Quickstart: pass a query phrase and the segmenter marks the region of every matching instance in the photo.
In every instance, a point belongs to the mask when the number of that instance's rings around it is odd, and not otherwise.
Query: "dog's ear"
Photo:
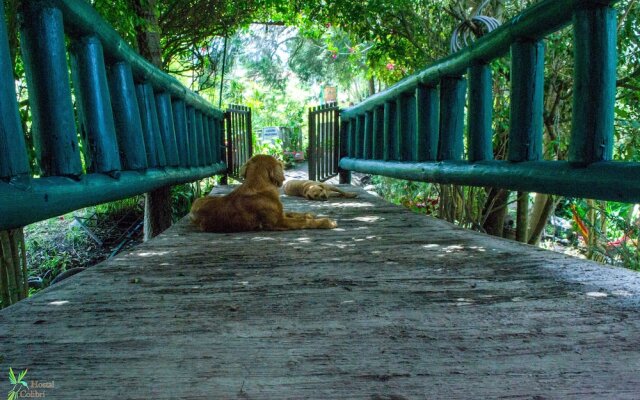
[[[270,181],[278,187],[281,187],[284,181],[284,165],[281,161],[277,161],[268,171]]]
[[[251,159],[244,164],[240,167],[239,172],[240,176],[242,179],[246,179],[247,170],[249,165],[251,161]]]

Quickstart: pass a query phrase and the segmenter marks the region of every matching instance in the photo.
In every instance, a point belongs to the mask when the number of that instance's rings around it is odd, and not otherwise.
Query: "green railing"
[[[612,8],[613,0],[547,0],[537,4],[461,51],[441,60],[384,91],[341,113],[341,169],[419,181],[476,186],[490,186],[522,191],[629,202],[640,202],[640,163],[612,162],[614,109],[616,82],[616,11]],[[574,56],[573,110],[569,154],[567,161],[542,160],[542,135],[544,60],[544,37],[572,23],[573,28]],[[492,145],[492,82],[489,62],[511,51],[510,122],[508,160],[494,160]],[[465,129],[467,133],[466,151],[464,141]]]
[[[239,181],[244,180],[240,175],[240,167],[248,161],[253,154],[251,111],[249,107],[238,105],[230,105],[225,114],[226,126],[227,136],[226,134],[227,153],[226,157],[228,166],[227,175]]]
[[[22,125],[19,118],[3,8],[0,2],[0,230],[11,229],[84,207],[137,195],[165,186],[183,183],[226,172],[224,144],[224,114],[203,99],[183,86],[179,81],[156,68],[132,50],[87,2],[74,0],[30,0],[21,2],[21,25],[20,37],[32,115],[32,129],[40,172],[39,177],[33,177],[30,170]],[[71,72],[68,67],[67,56],[71,61]]]
[[[309,171],[309,179],[313,180],[322,181],[330,179],[338,174],[339,148],[339,109],[337,103],[330,103],[310,108],[308,116],[309,157],[308,161]]]

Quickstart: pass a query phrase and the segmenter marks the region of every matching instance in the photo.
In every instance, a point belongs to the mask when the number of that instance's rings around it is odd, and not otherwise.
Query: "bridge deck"
[[[316,399],[513,398],[636,398],[640,397],[640,279],[635,272],[607,267],[464,230],[438,220],[416,215],[362,192],[359,198],[320,203],[283,197],[288,209],[323,213],[339,220],[339,230],[220,234],[199,233],[183,220],[159,237],[126,254],[92,268],[0,313],[0,366],[3,393],[9,390],[7,370],[30,368],[25,379],[48,399],[221,399],[312,398]]]

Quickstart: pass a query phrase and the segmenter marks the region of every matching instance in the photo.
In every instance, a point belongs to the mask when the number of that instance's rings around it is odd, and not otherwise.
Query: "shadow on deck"
[[[319,203],[284,197],[286,209],[312,211],[338,219],[338,230],[212,234],[197,232],[184,220],[159,237],[126,254],[92,268],[0,313],[0,371],[29,369],[26,380],[54,384],[54,388],[31,388],[47,394],[45,398],[76,399],[218,399],[311,398],[315,399],[512,398],[638,398],[640,391],[640,277],[634,272],[599,265],[461,229],[439,220],[416,215],[360,191],[360,197]],[[2,375],[2,393],[11,389],[7,375]]]

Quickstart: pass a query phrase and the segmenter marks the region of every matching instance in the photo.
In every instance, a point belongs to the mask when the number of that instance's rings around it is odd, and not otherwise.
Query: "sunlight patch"
[[[604,298],[608,297],[608,294],[603,292],[587,292],[586,295],[590,297],[597,298]]]
[[[357,217],[353,218],[354,221],[367,222],[374,222],[382,219],[381,217],[377,216],[363,216],[361,217]]]
[[[64,305],[70,302],[65,300],[64,300],[61,300],[57,301],[53,301],[49,303],[49,305],[58,306]]]
[[[137,254],[138,256],[143,257],[158,256],[162,256],[170,253],[167,251],[152,251],[150,252],[141,252]]]

